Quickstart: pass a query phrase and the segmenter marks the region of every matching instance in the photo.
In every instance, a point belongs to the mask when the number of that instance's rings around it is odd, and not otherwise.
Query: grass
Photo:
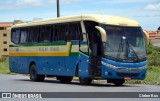
[[[0,61],[0,74],[10,74],[9,67],[9,63],[8,58],[4,59],[5,60],[0,59],[1,60],[3,61]],[[1,58],[1,57],[0,56],[0,58]]]
[[[126,84],[141,84],[154,85],[160,85],[160,67],[150,66],[146,67],[148,68],[146,78],[145,80],[130,80],[126,81]]]

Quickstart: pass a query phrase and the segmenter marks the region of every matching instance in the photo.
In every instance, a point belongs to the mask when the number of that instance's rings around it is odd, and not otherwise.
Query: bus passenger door
[[[88,38],[86,33],[82,33],[80,38],[79,49],[79,69],[78,67],[79,72],[78,73],[79,77],[81,77],[85,78],[86,77],[87,78],[91,76],[90,73],[89,64],[88,66],[89,60],[89,51],[88,42]]]
[[[89,38],[89,43],[90,41],[89,46],[91,50],[89,61],[89,68],[91,68],[92,72],[91,70],[92,76],[93,77],[100,77],[101,75],[101,64],[102,50],[102,46],[100,33],[97,32],[99,31],[95,31],[91,33],[88,34],[90,35]]]

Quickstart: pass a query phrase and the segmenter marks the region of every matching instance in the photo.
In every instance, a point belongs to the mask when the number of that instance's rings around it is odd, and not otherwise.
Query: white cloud
[[[156,4],[150,4],[145,7],[146,10],[160,10],[160,3]]]

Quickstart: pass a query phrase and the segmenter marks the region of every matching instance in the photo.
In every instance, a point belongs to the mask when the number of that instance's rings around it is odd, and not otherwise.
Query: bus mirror
[[[149,35],[144,29],[143,32],[145,36],[146,45],[150,44],[149,43]]]
[[[103,28],[99,26],[95,26],[95,27],[101,34],[102,42],[106,42],[107,38],[106,40],[106,32]]]

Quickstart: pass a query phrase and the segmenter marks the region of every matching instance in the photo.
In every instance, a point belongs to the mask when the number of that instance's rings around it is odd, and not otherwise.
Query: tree
[[[160,29],[160,25],[158,29],[159,31]]]

